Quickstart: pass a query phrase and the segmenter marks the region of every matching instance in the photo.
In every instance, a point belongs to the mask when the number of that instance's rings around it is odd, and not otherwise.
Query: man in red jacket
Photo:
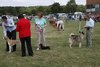
[[[19,31],[19,36],[21,43],[21,45],[22,57],[26,56],[26,52],[25,43],[26,43],[29,56],[33,56],[33,53],[31,43],[31,33],[30,28],[31,24],[30,26],[30,21],[26,19],[25,19],[23,15],[19,15],[18,17],[19,21],[17,23],[16,29],[18,33]]]

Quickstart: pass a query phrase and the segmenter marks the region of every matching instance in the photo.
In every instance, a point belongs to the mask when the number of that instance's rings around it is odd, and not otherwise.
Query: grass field
[[[85,35],[84,38],[82,48],[78,48],[78,45],[72,47],[74,48],[70,49],[69,47],[68,38],[70,33],[78,33],[78,23],[73,22],[69,21],[71,22],[66,22],[65,25],[65,31],[63,32],[58,32],[57,29],[51,28],[53,27],[48,24],[48,25],[46,29],[46,35],[47,43],[51,48],[51,50],[43,50],[37,51],[36,48],[36,34],[34,30],[33,23],[32,24],[32,45],[34,53],[34,56],[32,57],[28,57],[30,56],[24,57],[24,58],[19,55],[21,55],[20,44],[21,43],[17,44],[17,51],[13,53],[9,54],[9,53],[5,51],[5,41],[3,39],[2,29],[0,26],[0,67],[100,67],[100,23],[96,23],[95,26],[95,28],[93,34],[93,47],[91,48],[86,48]],[[82,22],[82,26],[84,26],[84,23],[86,22]]]

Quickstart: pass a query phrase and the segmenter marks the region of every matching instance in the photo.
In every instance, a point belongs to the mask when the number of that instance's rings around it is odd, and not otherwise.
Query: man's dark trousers
[[[26,56],[26,49],[25,44],[26,44],[29,56],[33,56],[33,53],[31,43],[31,38],[29,37],[23,37],[25,38],[20,38],[21,44],[21,46],[22,56]]]

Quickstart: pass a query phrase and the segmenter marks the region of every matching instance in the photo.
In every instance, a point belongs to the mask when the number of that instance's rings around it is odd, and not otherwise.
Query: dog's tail
[[[73,32],[72,34],[71,32],[70,37],[75,34]]]

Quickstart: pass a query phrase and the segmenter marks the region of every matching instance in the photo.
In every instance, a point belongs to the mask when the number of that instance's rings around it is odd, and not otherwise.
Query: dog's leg
[[[70,43],[69,47],[72,48],[72,43]]]
[[[82,47],[82,43],[80,41],[79,46],[80,49]]]
[[[70,42],[69,47],[72,48],[72,45],[73,43],[70,37],[69,40],[69,44]]]
[[[13,52],[12,51],[12,46],[9,46],[9,53]]]
[[[62,30],[62,26],[60,22],[59,30]]]
[[[62,26],[63,32],[64,30],[64,24],[63,22]]]

